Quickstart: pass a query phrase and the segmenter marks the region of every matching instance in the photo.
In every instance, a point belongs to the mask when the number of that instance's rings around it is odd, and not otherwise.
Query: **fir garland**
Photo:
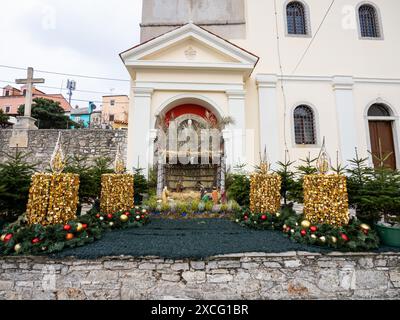
[[[286,208],[276,214],[262,213],[256,213],[246,210],[238,214],[235,218],[236,223],[248,228],[263,230],[278,230],[283,232],[285,236],[296,242],[308,245],[312,245],[330,248],[342,251],[370,251],[379,248],[379,238],[375,230],[373,230],[367,225],[356,219],[351,219],[349,224],[341,227],[337,227],[326,224],[312,224],[303,217],[298,215],[292,209]]]
[[[36,224],[30,226],[19,224],[10,225],[5,227],[2,233],[0,244],[0,255],[33,255],[48,254],[58,252],[68,248],[80,247],[100,239],[104,233],[110,230],[141,227],[150,222],[147,210],[137,207],[132,210],[120,212],[113,214],[104,214],[93,211],[83,216],[64,225],[60,224],[47,226]]]

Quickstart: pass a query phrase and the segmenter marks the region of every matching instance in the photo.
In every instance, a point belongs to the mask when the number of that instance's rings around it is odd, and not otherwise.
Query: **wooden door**
[[[385,162],[385,166],[390,167],[388,168],[396,169],[396,159],[394,143],[393,134],[392,121],[369,121],[369,125],[371,144],[371,150],[372,154],[381,157],[381,155],[385,157],[390,154],[389,158]],[[373,157],[374,166],[376,167],[379,166],[379,160],[375,157]]]

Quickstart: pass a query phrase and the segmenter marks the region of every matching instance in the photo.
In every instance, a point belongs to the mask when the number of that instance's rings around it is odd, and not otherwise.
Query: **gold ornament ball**
[[[322,236],[319,238],[322,243],[325,243],[326,241],[326,237],[324,236]]]
[[[14,248],[15,252],[17,252],[18,253],[22,248],[21,244],[16,244]]]
[[[281,215],[278,211],[276,214],[276,218],[277,216],[279,218]]]
[[[125,223],[129,220],[129,217],[126,215],[124,214],[120,216],[120,220]]]
[[[370,229],[371,229],[369,225],[365,224],[361,224],[360,227],[362,230],[366,231],[370,231]]]
[[[317,236],[314,234],[313,235],[312,233],[311,238],[315,240],[317,239]]]
[[[112,227],[115,225],[113,224],[115,223],[111,222],[108,224]]]
[[[332,239],[331,237],[333,243],[336,244],[337,242],[337,238],[333,236],[332,235]]]
[[[3,242],[5,241],[6,234],[5,236],[5,234],[1,236],[0,240]]]
[[[78,223],[77,226],[76,230],[78,231],[76,232],[81,232],[83,229],[83,225],[80,223]]]
[[[310,227],[311,226],[311,222],[307,220],[305,220],[301,222],[301,226],[306,229]]]

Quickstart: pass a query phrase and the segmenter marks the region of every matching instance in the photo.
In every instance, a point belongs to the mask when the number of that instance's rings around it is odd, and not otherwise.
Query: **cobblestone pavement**
[[[253,252],[277,253],[290,251],[329,252],[329,250],[318,247],[308,246],[296,243],[288,239],[279,231],[260,231],[246,229],[230,221],[221,219],[179,220],[169,220],[155,219],[148,225],[139,229],[130,229],[106,233],[103,239],[92,244],[79,248],[64,251],[52,257],[59,258],[72,256],[82,259],[93,259],[105,256],[155,256],[164,258],[179,259],[188,258],[203,259],[214,255]],[[378,251],[400,251],[392,248],[382,248]]]

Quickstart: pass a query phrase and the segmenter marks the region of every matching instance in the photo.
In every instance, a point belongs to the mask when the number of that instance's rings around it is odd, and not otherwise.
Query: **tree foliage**
[[[30,163],[28,160],[29,154],[17,151],[13,154],[6,154],[7,159],[4,163],[0,163],[0,214],[5,221],[13,221],[17,219],[19,215],[23,214],[26,210],[26,206],[28,201],[31,178],[35,170],[35,164]]]
[[[3,128],[7,128],[9,126],[9,122],[8,122],[10,118],[3,110],[4,109],[0,109],[0,127]]]
[[[72,120],[66,115],[64,109],[60,105],[60,103],[55,101],[43,98],[36,98],[33,100],[32,111],[32,117],[37,119],[37,125],[39,129],[70,129],[71,127],[78,128],[81,126]],[[24,115],[25,105],[21,105],[18,110],[19,115]]]

